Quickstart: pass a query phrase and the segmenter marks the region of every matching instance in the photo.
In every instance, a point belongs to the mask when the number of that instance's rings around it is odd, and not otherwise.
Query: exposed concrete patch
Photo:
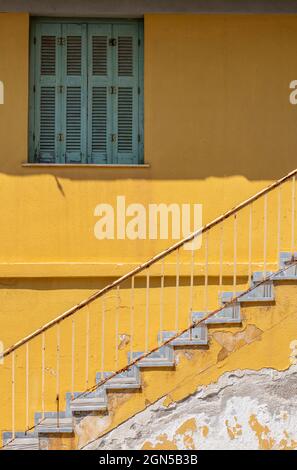
[[[259,371],[245,370],[238,370],[222,375],[218,382],[205,387],[201,387],[192,395],[177,403],[172,403],[171,399],[161,399],[104,436],[89,444],[85,449],[113,449],[117,450],[132,449],[268,449],[292,449],[297,448],[297,430],[296,426],[297,402],[295,398],[297,383],[297,366],[294,365],[282,373],[272,369],[263,369]]]
[[[226,332],[220,331],[212,333],[212,336],[222,347],[218,355],[218,361],[224,360],[229,354],[242,347],[255,341],[260,341],[263,331],[254,325],[250,324],[243,330],[235,333],[230,332]]]
[[[126,334],[120,334],[119,337],[119,342],[118,349],[121,350],[125,349],[129,344],[130,342],[130,335]]]

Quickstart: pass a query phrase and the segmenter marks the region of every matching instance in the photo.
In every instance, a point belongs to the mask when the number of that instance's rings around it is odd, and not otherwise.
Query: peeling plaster
[[[88,445],[84,449],[105,449],[112,450],[141,449],[290,449],[297,449],[297,429],[296,425],[297,403],[295,398],[297,383],[297,365],[292,365],[288,370],[281,372],[272,369],[263,369],[259,371],[247,370],[237,370],[231,373],[226,373],[215,383],[200,388],[193,394],[179,402],[173,402],[170,396],[161,399],[101,438]]]

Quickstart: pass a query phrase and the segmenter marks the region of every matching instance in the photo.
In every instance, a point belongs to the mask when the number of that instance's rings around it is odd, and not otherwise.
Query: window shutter
[[[90,24],[88,38],[88,137],[88,161],[91,163],[103,164],[112,163],[111,154],[112,123],[111,106],[112,66],[112,53],[110,45],[111,35],[112,28],[110,24]]]
[[[60,92],[63,98],[62,139],[62,152],[64,163],[81,163],[86,162],[87,152],[86,144],[87,118],[87,54],[86,25],[66,24],[62,28],[64,44],[63,48],[62,61],[63,78]]]
[[[116,99],[114,103],[114,111],[117,140],[114,144],[113,154],[115,163],[124,164],[138,163],[138,111],[139,105],[138,101],[139,87],[138,25],[113,25],[114,35],[117,40],[116,56],[115,63],[115,78],[117,90]]]
[[[59,132],[59,124],[61,105],[57,92],[57,89],[61,74],[58,47],[58,39],[61,33],[61,26],[57,24],[38,24],[34,33],[34,59],[35,57],[33,87],[34,85],[34,122],[33,126],[34,130],[32,138],[33,142],[31,147],[34,152],[34,160],[43,163],[54,163],[59,150],[59,145],[57,137]]]

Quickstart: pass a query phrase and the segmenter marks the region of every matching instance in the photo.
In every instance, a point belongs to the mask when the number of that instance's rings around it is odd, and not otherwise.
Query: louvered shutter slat
[[[115,106],[117,133],[116,149],[114,151],[114,161],[120,164],[129,164],[138,162],[138,95],[139,75],[138,52],[138,24],[130,25],[114,25],[114,32],[117,39],[117,46],[115,78],[117,82],[117,96]]]
[[[60,104],[57,95],[57,87],[60,72],[59,65],[59,53],[57,43],[57,39],[60,33],[61,29],[60,25],[52,24],[41,24],[35,32],[36,44],[34,51],[35,69],[34,83],[35,89],[34,97],[35,101],[34,118],[35,138],[32,146],[35,156],[35,161],[42,163],[56,163],[59,150],[57,140],[58,128],[58,120],[60,109]]]
[[[107,24],[103,24],[93,25],[89,25],[88,42],[88,106],[88,150],[89,162],[98,164],[111,163],[111,143],[110,138],[112,131],[111,98],[110,89],[112,85],[112,58],[109,43],[111,36],[111,25]]]

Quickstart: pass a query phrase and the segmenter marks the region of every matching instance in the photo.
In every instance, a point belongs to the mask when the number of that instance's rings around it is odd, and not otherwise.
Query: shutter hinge
[[[141,40],[139,38],[138,40],[138,46],[142,45],[141,44]]]
[[[33,93],[37,92],[36,91],[36,87],[37,86],[33,85]]]
[[[116,94],[117,92],[117,87],[115,86],[110,86],[110,94]]]
[[[33,44],[36,45],[36,37],[34,36],[33,40]]]
[[[35,142],[35,133],[33,133],[33,142]]]
[[[141,136],[142,135],[138,134],[138,143],[142,142],[141,141]]]
[[[115,38],[110,38],[109,41],[109,45],[112,46],[116,46],[117,44],[117,39]]]
[[[116,134],[111,134],[111,140],[113,143],[116,142],[117,138]]]
[[[65,38],[63,37],[58,37],[57,40],[57,44],[62,46],[65,45]]]
[[[60,142],[64,141],[64,134],[63,133],[59,133],[58,136],[58,141]]]
[[[57,85],[58,93],[63,93],[64,91],[64,86],[63,85],[59,85],[58,87]]]
[[[142,93],[141,92],[141,88],[139,86],[138,88],[138,94]]]

